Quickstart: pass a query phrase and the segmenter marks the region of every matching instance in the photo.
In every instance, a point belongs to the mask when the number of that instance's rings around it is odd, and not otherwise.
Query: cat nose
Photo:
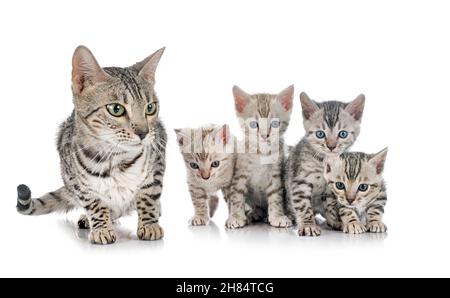
[[[145,139],[146,135],[147,137],[148,131],[149,130],[144,131],[146,130],[139,130],[141,129],[137,130],[136,131],[135,133],[140,139],[141,140]]]
[[[355,200],[356,198],[352,196],[349,197],[348,195],[347,200],[351,205]]]
[[[338,146],[335,144],[327,144],[327,148],[328,147],[330,151],[332,151]]]
[[[210,173],[211,172],[207,171],[202,170],[201,172],[201,176],[204,180],[208,180],[210,177]]]

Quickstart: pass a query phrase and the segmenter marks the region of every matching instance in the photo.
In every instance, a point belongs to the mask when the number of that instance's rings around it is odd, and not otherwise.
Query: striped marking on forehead
[[[133,70],[126,68],[110,67],[112,68],[104,68],[105,72],[111,76],[120,79],[126,90],[130,93],[134,100],[140,102],[144,102],[146,97],[148,97],[137,82],[136,79],[136,74]],[[125,96],[124,100],[126,105],[128,102]]]
[[[338,122],[339,121],[340,111],[345,108],[346,104],[341,102],[335,101],[330,101],[326,102],[318,103],[319,108],[324,110],[323,111],[323,119],[328,126],[330,128],[334,128]]]
[[[271,103],[274,97],[273,95],[267,94],[257,94],[252,97],[256,99],[257,106],[257,110],[261,118],[268,118],[271,111]]]
[[[362,164],[368,160],[368,155],[363,153],[355,152],[351,152],[353,153],[343,153],[340,157],[344,162],[344,167],[345,173],[348,179],[351,180],[356,180],[358,177],[360,173],[362,168]]]
[[[213,127],[209,128],[203,128],[192,131],[191,136],[193,139],[194,155],[200,160],[204,161],[208,160],[209,156],[208,150],[210,145],[211,141],[214,141],[215,136],[214,134],[215,130]]]

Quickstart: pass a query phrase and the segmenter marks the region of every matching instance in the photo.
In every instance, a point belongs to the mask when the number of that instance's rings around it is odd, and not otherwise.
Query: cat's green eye
[[[190,162],[190,167],[193,169],[198,170],[199,169],[199,165],[197,163],[193,162],[191,164]]]
[[[358,188],[358,191],[363,192],[367,191],[369,187],[367,184],[360,184]]]
[[[152,116],[156,114],[157,110],[157,104],[155,103],[149,103],[146,108],[146,115]]]
[[[120,104],[116,103],[112,104],[108,104],[106,107],[108,111],[112,116],[116,117],[120,117],[124,115],[125,115],[126,111],[125,107]]]

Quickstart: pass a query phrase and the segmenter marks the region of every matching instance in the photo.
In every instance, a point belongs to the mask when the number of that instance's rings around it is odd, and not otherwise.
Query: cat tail
[[[74,208],[73,204],[69,200],[70,196],[66,188],[63,187],[53,192],[50,192],[39,198],[31,199],[31,192],[28,186],[24,185],[19,185],[17,188],[18,195],[16,208],[19,213],[25,215],[42,215],[54,212],[67,212]]]
[[[219,202],[219,198],[215,195],[212,195],[208,197],[209,215],[211,219],[214,215],[218,207]]]

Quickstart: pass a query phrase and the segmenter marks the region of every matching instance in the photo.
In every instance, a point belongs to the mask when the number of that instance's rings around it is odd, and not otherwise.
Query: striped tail
[[[39,198],[33,199],[31,197],[31,192],[28,186],[24,185],[19,185],[17,188],[18,195],[16,208],[18,212],[24,215],[42,215],[54,212],[66,212],[70,211],[74,207],[68,199],[69,195],[64,187],[61,188],[53,192],[51,192]]]
[[[208,196],[208,202],[209,212],[209,216],[211,219],[214,215],[218,207],[219,202],[219,198],[215,195],[210,195],[212,196]]]

